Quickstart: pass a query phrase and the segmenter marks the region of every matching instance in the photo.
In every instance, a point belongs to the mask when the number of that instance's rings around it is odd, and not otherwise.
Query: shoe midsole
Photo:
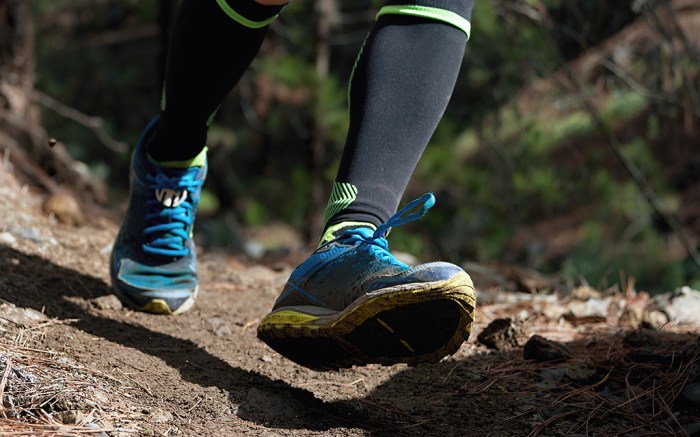
[[[313,306],[291,306],[279,308],[266,316],[260,323],[259,330],[264,331],[269,335],[279,330],[280,336],[290,336],[307,335],[309,330],[313,331],[324,330],[332,331],[332,336],[341,336],[347,334],[364,321],[383,311],[405,305],[441,299],[451,300],[461,307],[462,312],[472,318],[475,302],[475,294],[472,282],[466,273],[460,272],[448,280],[429,283],[402,285],[388,288],[361,296],[341,312],[326,308]],[[294,335],[290,330],[299,331]]]

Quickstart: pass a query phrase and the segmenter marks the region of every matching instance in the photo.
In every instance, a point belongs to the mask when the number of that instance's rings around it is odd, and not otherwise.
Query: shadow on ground
[[[266,426],[293,429],[299,428],[322,431],[337,427],[358,427],[372,426],[352,412],[356,410],[345,404],[333,405],[318,400],[311,392],[290,386],[285,382],[271,379],[263,375],[234,367],[188,340],[178,338],[131,323],[98,316],[88,311],[73,298],[90,299],[111,294],[110,286],[99,279],[56,265],[45,259],[0,246],[0,298],[19,307],[27,307],[43,312],[49,317],[61,319],[77,319],[72,326],[87,333],[159,358],[178,371],[184,380],[206,387],[215,386],[229,393],[232,400],[238,407],[238,414],[241,418]]]
[[[522,359],[522,350],[489,354],[479,354],[459,360],[446,360],[437,364],[405,368],[362,398],[325,403],[306,390],[293,387],[287,383],[233,366],[190,341],[155,331],[128,321],[101,317],[81,306],[80,301],[111,294],[110,287],[102,280],[53,264],[45,259],[0,246],[0,297],[18,306],[43,310],[49,317],[78,320],[71,325],[87,333],[159,358],[178,371],[184,380],[205,387],[218,387],[228,393],[240,418],[271,428],[323,431],[339,428],[360,428],[373,435],[477,435],[520,436],[534,433],[540,435],[568,435],[596,430],[615,434],[635,431],[678,433],[681,424],[700,422],[698,407],[679,404],[679,391],[700,372],[690,368],[700,362],[699,356],[693,356],[694,364],[681,351],[690,342],[699,342],[697,334],[664,334],[662,341],[645,344],[635,349],[622,344],[620,332],[596,337],[594,342],[571,342],[572,358],[564,363],[536,363]]]

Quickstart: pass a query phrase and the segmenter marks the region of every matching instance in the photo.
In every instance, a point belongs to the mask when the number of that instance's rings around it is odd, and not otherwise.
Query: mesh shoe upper
[[[207,169],[206,158],[203,165],[182,169],[162,166],[148,158],[142,139],[133,155],[130,180],[131,187],[130,200],[127,212],[113,249],[111,267],[114,285],[127,293],[143,298],[161,298],[164,292],[169,298],[184,297],[193,293],[197,286],[196,259],[194,244],[191,238],[195,215]]]
[[[340,231],[337,238],[319,247],[310,257],[294,270],[282,293],[276,301],[274,309],[285,307],[311,305],[341,311],[362,295],[397,286],[419,286],[424,283],[446,280],[463,270],[457,266],[443,262],[437,262],[411,267],[397,260],[389,251],[386,235],[391,227],[409,222],[421,218],[435,202],[434,196],[429,193],[409,204],[376,230],[366,227],[351,227]],[[414,213],[408,213],[417,206],[421,206],[421,211]]]

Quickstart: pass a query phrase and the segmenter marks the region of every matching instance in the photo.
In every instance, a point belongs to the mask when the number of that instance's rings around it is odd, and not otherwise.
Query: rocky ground
[[[255,337],[256,324],[269,309],[295,263],[291,259],[264,265],[239,255],[213,251],[200,254],[202,293],[194,309],[182,316],[168,317],[137,313],[123,308],[110,291],[107,260],[117,226],[105,217],[93,216],[86,221],[61,219],[59,212],[42,210],[44,199],[19,184],[6,167],[0,171],[0,434],[122,435],[467,435],[521,436],[526,435],[700,435],[700,292],[686,288],[652,298],[635,288],[631,279],[625,290],[596,290],[586,287],[541,286],[542,278],[510,269],[506,273],[489,267],[468,265],[478,287],[477,318],[472,338],[454,355],[434,365],[378,367],[370,366],[330,372],[315,372],[282,358]],[[508,290],[529,287],[530,293]]]

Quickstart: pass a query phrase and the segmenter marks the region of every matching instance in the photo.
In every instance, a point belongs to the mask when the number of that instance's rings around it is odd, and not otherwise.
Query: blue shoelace
[[[187,197],[183,202],[174,207],[165,207],[158,199],[152,198],[147,201],[149,212],[145,217],[149,226],[144,229],[144,236],[150,240],[142,245],[143,250],[148,253],[172,257],[183,257],[189,255],[189,250],[186,245],[190,237],[189,229],[193,223],[195,206],[193,202],[193,196],[197,188],[203,184],[203,180],[195,180],[199,168],[190,168],[180,177],[170,177],[161,173],[146,176],[152,190],[167,189],[178,191],[187,190]]]
[[[435,204],[436,200],[433,193],[427,193],[420,197],[410,202],[395,214],[388,220],[377,228],[373,235],[373,238],[385,238],[391,228],[421,219]],[[408,214],[407,213],[419,206],[420,206],[420,211]]]
[[[330,246],[334,242],[354,247],[360,245],[370,253],[372,258],[378,262],[368,266],[363,266],[367,271],[381,269],[388,265],[396,266],[401,270],[409,269],[409,266],[397,260],[389,251],[386,235],[391,227],[405,224],[420,219],[435,203],[435,197],[432,193],[428,193],[409,203],[374,231],[367,227],[359,227],[346,230],[337,238],[325,244]],[[287,297],[291,292],[298,292],[322,306],[328,306],[315,296],[304,289],[301,284],[308,275],[318,271],[326,265],[325,253],[314,254],[295,270],[287,285],[288,289],[278,297],[275,305]],[[419,211],[410,213],[415,207],[420,207]],[[349,249],[339,248],[343,253]]]
[[[343,243],[352,244],[366,243],[371,245],[375,255],[384,260],[392,262],[396,262],[395,258],[389,252],[387,236],[391,228],[409,223],[418,220],[424,216],[429,209],[433,207],[436,201],[435,196],[431,193],[427,193],[420,197],[410,202],[380,226],[372,233],[368,228],[357,228],[349,230],[343,234],[341,238]],[[419,207],[418,211],[410,213],[411,211]]]

